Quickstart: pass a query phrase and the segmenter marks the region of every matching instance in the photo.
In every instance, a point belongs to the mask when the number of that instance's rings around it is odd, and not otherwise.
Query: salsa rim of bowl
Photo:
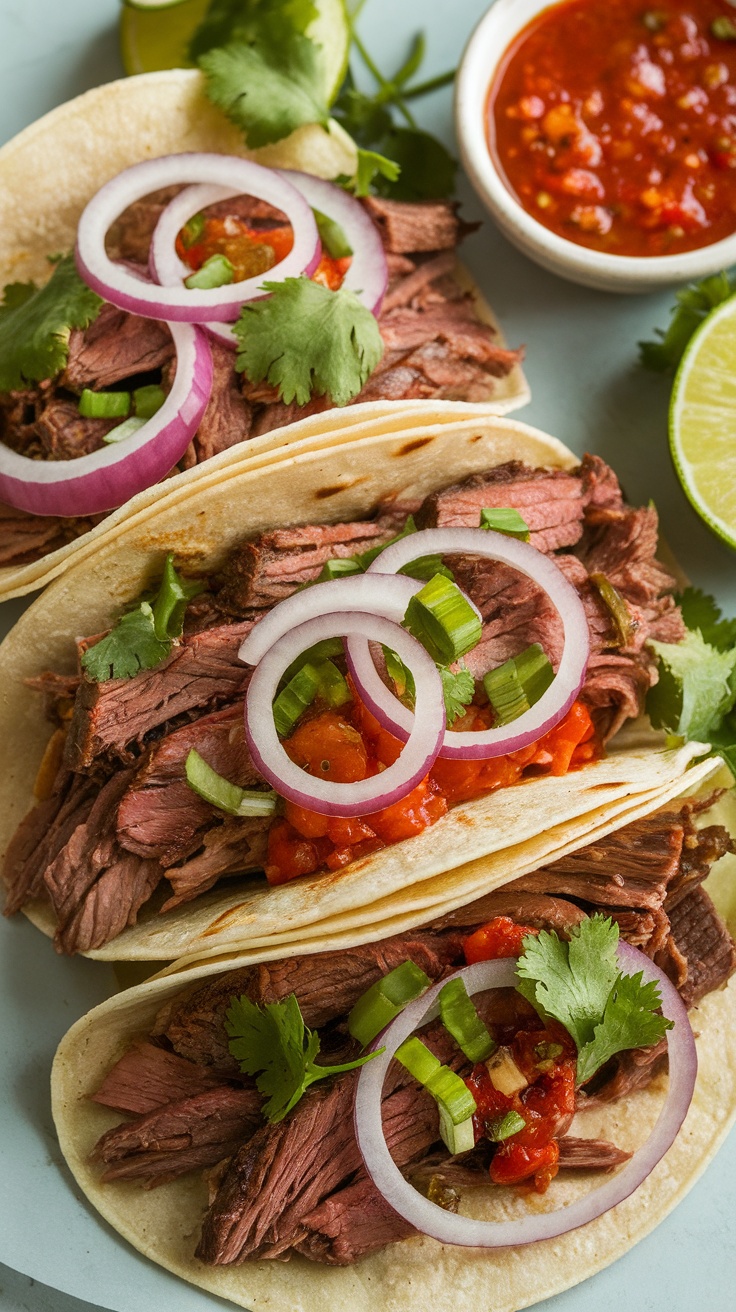
[[[486,121],[489,91],[513,41],[540,12],[557,7],[548,0],[495,0],[471,33],[460,63],[456,82],[454,112],[456,132],[462,163],[475,191],[506,238],[532,260],[557,275],[577,283],[602,290],[625,293],[642,293],[703,277],[736,263],[736,232],[729,237],[680,254],[659,256],[626,256],[593,250],[556,234],[529,214],[507,183],[488,143]]]

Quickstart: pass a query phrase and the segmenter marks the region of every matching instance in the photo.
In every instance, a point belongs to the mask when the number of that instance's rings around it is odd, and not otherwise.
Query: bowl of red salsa
[[[458,73],[455,113],[461,154],[472,183],[506,237],[537,262],[574,281],[609,290],[640,291],[700,277],[736,262],[736,9],[726,0],[562,0],[551,6],[544,0],[496,0],[470,38]]]

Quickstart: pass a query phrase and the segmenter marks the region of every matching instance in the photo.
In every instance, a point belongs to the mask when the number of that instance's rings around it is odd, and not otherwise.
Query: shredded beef
[[[268,532],[232,551],[217,581],[217,602],[224,611],[239,616],[246,616],[277,603],[293,593],[301,585],[316,579],[326,561],[336,558],[347,558],[383,544],[396,532],[395,520],[392,515],[387,522],[380,516],[377,520],[335,525],[303,525]]]
[[[160,369],[174,357],[174,347],[170,332],[162,322],[131,315],[108,304],[104,304],[97,318],[85,329],[73,329],[70,335],[68,360],[60,381],[63,386],[78,394],[85,388],[104,390],[123,380]]]
[[[12,915],[28,902],[45,894],[45,872],[51,867],[77,827],[85,821],[89,814],[100,787],[96,780],[62,770],[57,777],[53,792],[47,799],[33,807],[18,827],[8,847],[4,865],[4,878],[7,889],[5,915]]]
[[[0,566],[22,565],[33,561],[66,545],[77,537],[91,530],[94,521],[90,519],[80,519],[39,516],[0,503]]]
[[[194,1096],[216,1086],[220,1082],[206,1067],[196,1064],[145,1039],[137,1039],[108,1073],[96,1093],[91,1096],[93,1101],[121,1112],[142,1115],[156,1110],[170,1103]]]
[[[322,1204],[339,1190],[364,1178],[353,1125],[352,1108],[358,1071],[336,1077],[331,1086],[317,1085],[310,1089],[287,1119],[259,1130],[233,1159],[205,1219],[196,1255],[211,1264],[239,1264],[252,1257],[279,1258],[296,1245],[306,1256],[344,1264],[361,1256],[333,1218],[322,1216]],[[383,1112],[387,1144],[400,1167],[423,1154],[438,1137],[438,1116],[435,1102],[406,1072],[394,1064],[384,1087]],[[440,1023],[423,1032],[421,1037],[440,1060],[457,1065],[457,1048]],[[327,1221],[331,1233],[314,1239],[314,1228]],[[365,1214],[368,1205],[363,1197],[361,1209]]]
[[[192,854],[200,844],[202,830],[212,823],[218,811],[194,792],[186,780],[185,765],[190,750],[195,749],[212,768],[232,783],[245,788],[261,782],[245,742],[243,701],[239,700],[232,705],[184,725],[151,746],[121,800],[117,814],[117,834],[122,847],[145,857],[157,857],[165,867]]]
[[[178,1003],[168,1007],[157,1018],[153,1033],[164,1038],[181,1057],[210,1066],[218,1075],[237,1078],[238,1066],[230,1054],[224,1024],[224,1016],[232,997],[243,993],[260,1006],[282,1000],[294,992],[306,1024],[311,1028],[318,1028],[348,1012],[363,993],[380,978],[405,960],[411,959],[434,981],[450,970],[460,951],[460,936],[419,931],[378,942],[345,949],[338,953],[326,952],[288,958],[251,967],[215,979]]]
[[[181,865],[167,868],[166,875],[174,893],[160,909],[165,912],[193,899],[209,889],[222,877],[228,874],[240,874],[263,869],[266,863],[268,832],[272,819],[267,816],[224,821],[204,834],[202,850],[191,857]]]
[[[633,1154],[618,1148],[611,1142],[604,1140],[588,1139],[565,1136],[559,1140],[559,1165],[561,1169],[590,1170],[610,1172],[631,1158]]]
[[[686,1006],[692,1007],[708,993],[720,987],[736,969],[736,946],[716,910],[710,897],[702,887],[694,887],[680,899],[670,913],[671,934],[676,947],[686,962],[687,970],[686,978],[679,988]]]
[[[430,495],[424,502],[417,518],[418,527],[425,528],[452,526],[478,527],[481,509],[488,507],[517,508],[530,529],[530,540],[538,549],[546,552],[573,545],[581,539],[585,503],[582,480],[578,474],[560,470],[533,469],[513,460],[484,473],[474,475],[463,482]]]
[[[579,1106],[580,1110],[628,1097],[631,1093],[647,1086],[655,1075],[667,1066],[667,1043],[664,1039],[650,1047],[629,1050],[616,1055],[598,1071],[582,1092]]]
[[[475,901],[446,914],[432,923],[434,928],[439,930],[464,927],[469,930],[499,916],[508,916],[516,922],[535,928],[554,931],[565,938],[570,929],[586,918],[586,913],[574,903],[568,900],[532,892],[516,891],[516,884],[509,884],[495,892],[484,895]]]
[[[0,440],[20,454],[35,459],[70,460],[97,450],[102,444],[103,438],[119,420],[85,418],[80,413],[77,399],[58,389],[56,384],[42,384],[31,391],[0,396]],[[18,423],[17,414],[19,407],[23,413],[25,422]],[[7,529],[16,528],[10,520]]]
[[[394,254],[437,251],[455,248],[458,243],[460,232],[460,224],[454,206],[447,202],[430,202],[420,203],[396,201],[377,197],[366,197],[362,202],[380,232],[385,249]]]
[[[58,950],[70,953],[100,947],[136,921],[139,909],[149,898],[163,875],[158,862],[142,860],[122,851],[115,838],[115,817],[117,804],[130,779],[130,772],[121,771],[106,783],[98,793],[83,821],[74,829],[65,845],[45,868],[43,878],[58,923],[55,941]]]
[[[213,362],[213,382],[211,396],[196,434],[182,458],[181,468],[188,469],[250,437],[253,415],[252,409],[242,392],[238,375],[235,371],[233,351],[215,339],[210,339]]]
[[[166,662],[131,679],[113,679],[97,684],[85,676],[81,682],[67,744],[67,762],[75,770],[87,769],[98,756],[109,753],[125,757],[128,745],[142,742],[146,734],[185,712],[205,706],[210,708],[243,695],[251,671],[238,659],[239,647],[252,626],[248,622],[212,628],[185,637]]]
[[[155,1109],[131,1122],[115,1127],[102,1136],[94,1150],[93,1159],[107,1166],[101,1178],[106,1182],[123,1179],[143,1181],[145,1187],[157,1187],[187,1172],[213,1166],[237,1150],[256,1130],[262,1122],[262,1097],[255,1088],[235,1088],[220,1085]]]

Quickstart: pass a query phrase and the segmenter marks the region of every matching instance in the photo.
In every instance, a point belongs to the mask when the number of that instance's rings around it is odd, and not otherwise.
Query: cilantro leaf
[[[200,58],[199,63],[205,75],[208,96],[245,134],[249,146],[256,148],[282,139],[304,124],[318,123],[327,128],[330,113],[323,99],[319,47],[300,33],[286,30],[277,44],[262,42],[252,45],[236,41],[224,47],[211,50]]]
[[[137,609],[123,616],[108,635],[86,650],[81,659],[82,667],[90,678],[97,682],[104,682],[111,678],[131,678],[141,670],[155,668],[169,653],[172,644],[156,636],[153,610],[150,603],[142,602]]]
[[[603,1016],[607,1000],[619,974],[616,952],[618,941],[618,925],[597,912],[572,930],[569,943],[560,939],[556,933],[544,931],[524,939],[524,955],[518,959],[517,972],[521,981],[531,981],[532,987],[521,990],[530,1002],[561,1022],[572,1036],[579,1050],[593,1039],[596,1026]]]
[[[661,1005],[661,997],[656,980],[643,984],[643,971],[633,976],[619,975],[606,1002],[602,1020],[595,1028],[594,1037],[578,1051],[577,1080],[580,1085],[586,1083],[601,1066],[617,1053],[636,1047],[652,1046],[659,1042],[667,1030],[673,1028],[673,1022],[658,1014],[657,1010]]]
[[[330,396],[336,406],[345,405],[358,393],[382,357],[383,345],[376,319],[354,293],[343,288],[334,292],[302,276],[279,282],[264,282],[263,290],[273,293],[268,298],[246,304],[234,329],[239,345],[236,365],[254,384],[265,380],[277,387],[284,402],[306,404],[313,394]]]
[[[734,690],[731,685],[736,663],[736,648],[720,651],[706,643],[698,630],[688,631],[686,638],[676,645],[651,641],[649,645],[659,661],[659,680],[647,695],[647,710],[654,726],[691,740],[707,741],[714,730],[720,727],[724,714],[732,708],[734,701]]]
[[[541,932],[524,940],[524,953],[517,963],[518,989],[544,1016],[554,1017],[569,1031],[578,1049],[577,1082],[583,1085],[611,1057],[618,1052],[656,1044],[674,1023],[657,1013],[661,1000],[657,982],[643,983],[643,972],[629,977],[620,973],[617,960],[618,927],[611,919],[597,913],[572,929],[569,943],[559,939],[556,933]]]
[[[71,254],[58,262],[49,281],[39,290],[32,284],[10,284],[6,289],[3,303],[0,307],[0,390],[5,392],[23,388],[30,383],[54,377],[66,366],[70,333],[73,328],[85,328],[96,318],[103,303],[100,297],[90,290],[78,275]]]
[[[474,678],[465,665],[461,661],[459,669],[455,672],[446,667],[438,666],[443,689],[447,725],[451,726],[458,717],[462,715],[472,700],[475,688]]]
[[[711,311],[731,296],[736,289],[736,278],[732,278],[725,272],[719,272],[677,292],[676,303],[671,312],[671,320],[666,331],[654,330],[660,340],[639,342],[640,362],[645,368],[660,372],[675,371],[693,334]]]
[[[696,588],[688,587],[683,593],[675,597],[676,602],[680,606],[684,621],[688,629],[699,630],[705,642],[719,651],[723,652],[736,644],[736,620],[725,620],[713,597]]]
[[[194,64],[207,52],[235,41],[251,44],[259,40],[276,41],[287,31],[305,34],[309,26],[319,14],[312,0],[211,0],[207,12],[191,38],[188,54]]]
[[[161,585],[153,604],[142,600],[136,608],[124,615],[106,636],[85,651],[80,663],[90,679],[101,683],[112,678],[131,678],[143,670],[156,668],[170,653],[174,640],[181,636],[187,601],[202,591],[203,585],[200,581],[186,581],[180,578],[173,566],[173,556],[168,555]]]
[[[316,1065],[315,1060],[320,1050],[319,1035],[305,1026],[296,996],[292,993],[285,1000],[260,1007],[244,995],[232,998],[225,1020],[230,1052],[239,1062],[244,1073],[257,1076],[256,1086],[268,1099],[263,1109],[266,1119],[273,1123],[280,1121],[293,1107],[311,1084],[327,1076],[360,1067],[384,1050],[380,1049],[362,1056],[351,1062],[333,1066]]]

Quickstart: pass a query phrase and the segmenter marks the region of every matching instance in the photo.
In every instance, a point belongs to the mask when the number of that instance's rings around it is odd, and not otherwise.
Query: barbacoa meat
[[[736,951],[699,880],[732,843],[719,825],[696,832],[691,819],[704,804],[698,802],[649,816],[537,872],[563,888],[564,896],[527,890],[522,878],[441,918],[429,927],[363,946],[246,966],[191,986],[167,1002],[156,1017],[151,1037],[135,1039],[94,1094],[95,1101],[139,1115],[104,1134],[93,1153],[106,1181],[135,1179],[148,1189],[192,1170],[207,1170],[211,1197],[195,1255],[210,1264],[239,1264],[252,1259],[286,1259],[293,1253],[327,1265],[348,1265],[414,1232],[395,1214],[365,1172],[353,1129],[353,1101],[359,1072],[352,1071],[313,1086],[285,1119],[273,1125],[262,1122],[260,1096],[229,1050],[224,1018],[233,998],[243,994],[262,1007],[295,994],[308,1027],[321,1028],[326,1060],[345,1061],[359,1050],[345,1032],[345,1018],[358,998],[379,978],[410,958],[435,981],[462,965],[464,936],[491,917],[509,915],[518,922],[568,933],[590,909],[607,909],[622,923],[659,915],[671,926],[663,907],[673,897],[671,938],[687,967],[680,987],[688,1006],[725,981],[736,965]],[[384,1088],[382,1111],[385,1136],[394,1159],[409,1180],[424,1191],[433,1180],[456,1192],[487,1183],[488,1143],[455,1160],[439,1143],[437,1105],[402,1066],[392,1062]],[[579,1110],[623,1097],[646,1085],[666,1062],[666,1040],[652,1047],[617,1054],[581,1092]],[[569,1116],[556,1129],[562,1170],[612,1172],[632,1155],[609,1141],[568,1136]],[[514,990],[478,994],[474,1000],[484,1021],[492,1027],[529,1023],[534,1009]],[[420,1035],[438,1058],[458,1071],[468,1071],[467,1061],[440,1021],[434,1021]]]
[[[66,732],[64,789],[72,777],[93,774],[100,787],[124,766],[133,770],[118,802],[115,823],[116,859],[109,864],[125,876],[128,893],[114,909],[109,900],[113,874],[94,883],[83,942],[98,941],[104,925],[129,923],[138,900],[164,873],[172,891],[160,901],[167,910],[195,898],[226,876],[264,868],[270,820],[227,819],[191,791],[185,777],[185,760],[192,746],[221,774],[244,787],[260,785],[243,743],[242,708],[250,670],[237,659],[240,643],[265,609],[317,578],[327,560],[354,556],[381,545],[402,530],[410,513],[422,524],[478,525],[481,509],[490,504],[516,507],[527,519],[539,546],[550,552],[580,596],[588,618],[592,652],[582,698],[591,708],[603,738],[624,719],[638,714],[657,669],[644,646],[653,624],[682,620],[670,596],[657,597],[654,590],[672,582],[656,562],[652,512],[646,511],[646,550],[637,545],[634,567],[626,569],[621,526],[631,522],[614,475],[600,459],[587,456],[575,471],[532,470],[514,461],[425,498],[380,505],[371,519],[338,525],[298,525],[266,532],[234,549],[223,567],[189,609],[184,636],[164,663],[131,679],[96,683],[82,675],[69,719],[69,685],[48,674],[40,682],[53,721]],[[457,579],[479,607],[483,620],[482,640],[466,661],[476,678],[533,642],[541,643],[555,668],[563,646],[559,616],[534,583],[505,566],[474,557],[448,557]],[[53,804],[30,814],[6,866],[13,910],[46,889],[63,904],[58,884],[86,899],[86,872],[73,872],[68,834],[54,835],[66,815]],[[633,599],[623,598],[636,616],[635,641],[623,649],[599,592],[581,556],[598,567],[607,562],[621,590],[631,585]],[[632,941],[667,946],[668,921],[643,903],[621,927]],[[23,847],[28,835],[46,826],[49,841]],[[76,920],[67,909],[69,924],[59,943],[74,944]],[[629,904],[602,895],[602,903],[622,914]],[[560,532],[580,555],[556,547]],[[673,973],[682,974],[683,966],[670,947]],[[616,539],[604,561],[608,532]],[[97,900],[104,902],[104,911],[90,915]],[[554,894],[556,890],[536,885],[532,891]],[[53,875],[45,876],[64,849]]]
[[[369,199],[366,204],[387,248],[392,283],[379,321],[385,344],[384,358],[354,402],[377,399],[446,398],[474,401],[487,399],[494,391],[494,378],[508,375],[524,354],[499,346],[494,330],[478,318],[474,301],[453,278],[454,249],[468,228],[459,221],[453,207],[443,203],[412,204]],[[82,419],[77,408],[80,390],[171,379],[174,362],[173,343],[166,327],[105,305],[89,328],[71,332],[68,364],[62,375],[25,391],[0,396],[0,439],[19,451],[38,458],[70,459],[98,448],[115,421]],[[234,352],[213,340],[214,390],[199,428],[179,465],[186,470],[242,441],[264,434],[330,407],[330,398],[316,395],[305,405],[285,404],[269,385],[254,385],[234,368]],[[38,558],[89,530],[88,520],[40,521],[34,517],[0,513],[0,564],[21,564]],[[131,205],[112,227],[107,239],[108,254],[146,272],[151,235],[164,208],[179,189],[164,189]],[[263,201],[242,197],[210,207],[212,216],[233,214],[266,229],[286,219]]]

